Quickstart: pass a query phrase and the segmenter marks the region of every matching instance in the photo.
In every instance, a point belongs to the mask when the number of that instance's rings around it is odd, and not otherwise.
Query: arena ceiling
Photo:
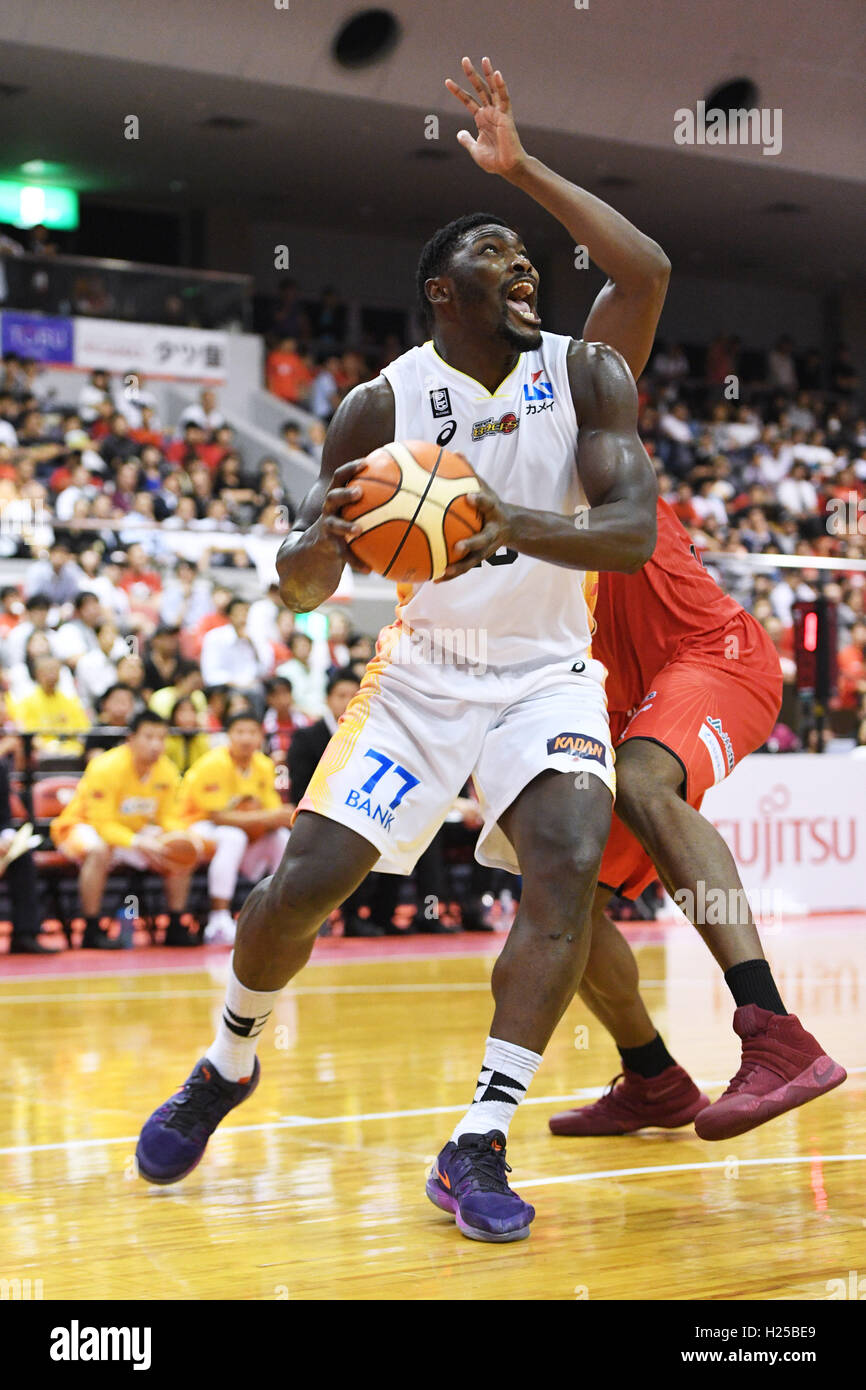
[[[59,166],[56,179],[114,200],[243,207],[253,216],[419,236],[458,211],[491,204],[533,233],[547,222],[518,195],[479,173],[453,139],[463,116],[441,84],[446,75],[459,75],[460,53],[489,51],[509,79],[526,144],[554,167],[610,199],[662,241],[678,268],[698,273],[755,275],[815,289],[863,280],[862,230],[866,219],[866,162],[863,157],[866,8],[857,0],[791,8],[790,1],[594,0],[577,10],[572,0],[492,0],[392,3],[402,34],[392,53],[374,66],[346,71],[329,51],[341,23],[361,6],[330,0],[209,0],[160,0],[147,6],[109,6],[105,0],[65,0],[63,7],[6,0],[0,27],[0,121],[4,133],[0,176],[15,176],[23,162],[39,158]],[[748,77],[757,85],[759,106],[782,111],[782,149],[772,157],[751,146],[688,147],[674,144],[675,114],[734,77]],[[139,116],[139,140],[124,140],[124,116]],[[425,116],[439,116],[439,140],[425,140]]]

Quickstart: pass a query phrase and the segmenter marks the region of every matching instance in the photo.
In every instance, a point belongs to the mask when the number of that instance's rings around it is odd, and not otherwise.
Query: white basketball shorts
[[[602,663],[568,655],[562,662],[521,670],[512,668],[478,671],[466,666],[419,660],[408,634],[398,624],[385,630],[362,682],[325,751],[297,810],[314,811],[357,831],[380,851],[377,871],[408,874],[435,835],[469,777],[473,778],[484,820],[475,855],[482,864],[521,872],[512,846],[496,822],[524,788],[544,770],[596,775],[615,795],[614,757],[610,740]]]

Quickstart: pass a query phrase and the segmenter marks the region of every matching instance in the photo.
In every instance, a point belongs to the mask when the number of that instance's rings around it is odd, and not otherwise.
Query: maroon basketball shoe
[[[736,1009],[733,1022],[734,1030],[742,1040],[742,1060],[740,1068],[721,1097],[699,1113],[695,1123],[696,1133],[705,1140],[729,1139],[752,1129],[833,1089],[846,1080],[847,1072],[828,1056],[815,1038],[805,1030],[795,1015],[778,1015],[750,1003]]]
[[[699,1112],[710,1103],[709,1098],[700,1091],[682,1066],[674,1065],[668,1067],[657,1076],[649,1079],[627,1069],[613,1080],[602,1097],[593,1104],[559,1113],[549,1119],[549,1128],[555,1135],[579,1137],[623,1135],[648,1127],[675,1128],[691,1123]]]

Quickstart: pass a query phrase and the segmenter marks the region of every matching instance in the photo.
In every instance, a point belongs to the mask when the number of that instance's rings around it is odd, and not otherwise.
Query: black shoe
[[[386,929],[371,920],[352,916],[345,924],[344,937],[363,937],[368,938],[381,937],[386,934]]]
[[[484,906],[480,898],[475,898],[461,906],[461,922],[462,930],[466,932],[480,932],[491,933],[495,930],[492,924],[485,922],[483,916]]]
[[[123,950],[123,941],[118,938],[113,939],[108,936],[107,932],[98,928],[91,928],[87,927],[84,933],[81,944],[81,949],[118,950]]]
[[[181,924],[175,927],[169,926],[166,932],[163,944],[168,947],[195,947],[203,945],[203,932],[195,932]]]
[[[52,948],[44,946],[35,936],[24,935],[14,936],[10,938],[9,954],[21,954],[52,955],[56,953]]]
[[[413,934],[425,934],[446,935],[459,934],[460,928],[456,925],[449,925],[437,918],[427,918],[422,914],[417,914],[411,924],[411,930]]]

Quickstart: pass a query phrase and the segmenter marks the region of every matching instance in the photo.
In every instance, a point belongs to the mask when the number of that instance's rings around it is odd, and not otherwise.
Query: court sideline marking
[[[223,1127],[215,1137],[247,1133],[318,1127],[392,1119],[416,1118],[465,1112],[465,1102],[457,1105],[429,1107],[409,1110],[370,1112],[323,1117],[287,1116],[279,1120]],[[131,1136],[123,1136],[57,1141],[41,1144],[0,1147],[0,1156],[21,1156],[33,1153],[82,1150],[124,1144],[137,1144],[138,1134]],[[563,1104],[570,1101],[599,1098],[607,1087],[581,1088],[567,1095],[528,1097],[522,1102],[522,1106]],[[726,1087],[727,1081],[697,1079],[697,1085],[711,1089]],[[866,1073],[866,1067],[848,1069],[849,1076]],[[866,1158],[866,1155],[854,1155],[855,1158]]]
[[[507,938],[507,933],[487,933],[489,944],[486,949],[478,944],[466,950],[414,951],[396,949],[392,955],[381,951],[369,954],[331,955],[332,946],[345,938],[321,938],[330,944],[322,949],[321,956],[315,952],[304,969],[334,966],[405,963],[468,960],[495,961]],[[222,953],[213,948],[202,948],[208,954],[194,963],[143,963],[126,969],[116,968],[101,970],[78,969],[75,961],[73,968],[8,975],[7,979],[25,982],[64,978],[99,979],[167,973],[180,974],[196,973],[208,968],[209,961],[230,960],[230,952]],[[849,912],[841,910],[807,915],[794,915],[781,929],[788,935],[812,934],[817,919],[828,917],[845,919],[832,925],[820,927],[822,931],[849,933],[863,923],[864,911],[856,909]],[[659,918],[651,922],[623,922],[626,938],[640,949],[664,944],[670,930],[685,931],[688,925],[684,920]],[[658,932],[657,939],[631,941],[631,932],[638,938],[651,932]],[[63,949],[55,954],[67,958],[72,952]],[[0,958],[0,978],[6,956],[5,952]]]
[[[0,1005],[45,1003],[124,1002],[136,1000],[164,1000],[171,1001],[185,999],[223,997],[226,985],[219,983],[202,989],[174,990],[83,991],[66,993],[32,994],[24,993],[0,994]],[[443,981],[395,983],[381,983],[316,986],[286,986],[282,998],[339,994],[438,992],[489,992],[490,980],[475,982],[448,983]],[[707,977],[672,976],[665,979],[640,979],[641,988],[664,988],[673,984],[704,984]],[[805,977],[797,981],[799,986],[830,986],[833,982],[823,978]],[[105,976],[88,978],[111,978]]]

